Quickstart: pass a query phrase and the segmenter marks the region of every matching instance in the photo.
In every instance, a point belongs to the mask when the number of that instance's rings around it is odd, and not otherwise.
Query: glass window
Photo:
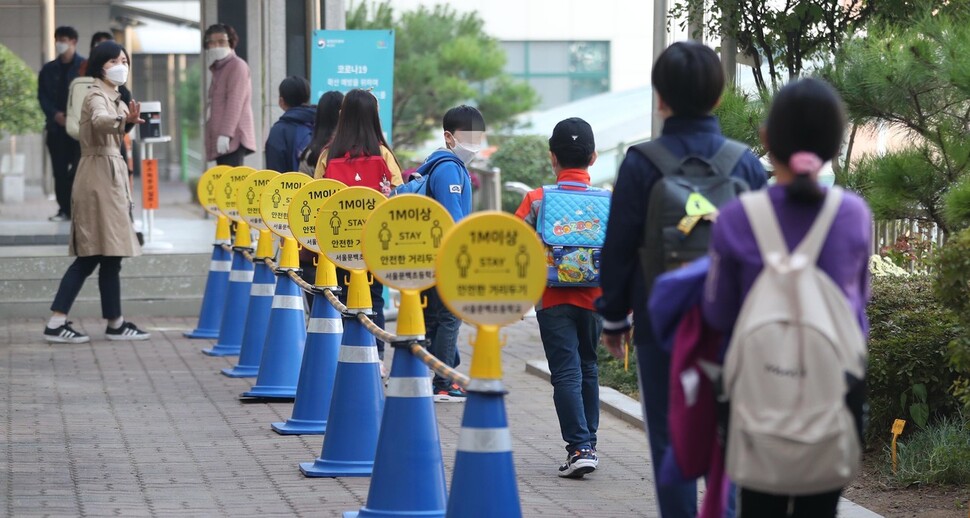
[[[545,73],[564,74],[569,72],[570,59],[569,52],[569,48],[570,44],[566,42],[529,42],[528,46],[529,58],[529,73]]]
[[[568,77],[533,77],[528,80],[535,91],[539,94],[541,101],[537,109],[545,109],[560,105],[565,104],[571,101],[570,88],[570,81]]]
[[[607,73],[609,62],[608,42],[574,42],[569,45],[570,72],[590,72]]]
[[[528,81],[541,97],[540,109],[549,108],[610,90],[610,43],[606,41],[508,41],[501,44],[507,55],[505,71],[514,77]]]
[[[526,62],[526,47],[524,42],[502,42],[501,45],[506,54],[506,59],[505,72],[511,74],[518,75],[527,73]]]

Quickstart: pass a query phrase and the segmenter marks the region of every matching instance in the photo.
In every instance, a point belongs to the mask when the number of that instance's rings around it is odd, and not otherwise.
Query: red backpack
[[[356,186],[362,186],[371,188],[387,195],[390,191],[390,185],[391,173],[383,157],[379,155],[374,156],[350,157],[348,152],[342,157],[328,160],[325,172],[326,178],[340,181],[349,187]]]

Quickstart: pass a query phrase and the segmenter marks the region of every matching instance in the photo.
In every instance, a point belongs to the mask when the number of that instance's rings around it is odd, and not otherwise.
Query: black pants
[[[219,156],[216,159],[217,165],[226,165],[234,167],[238,167],[243,165],[243,159],[244,159],[246,150],[241,146],[236,150],[227,154]]]
[[[46,143],[51,159],[56,199],[59,207],[59,213],[69,216],[71,215],[71,193],[74,179],[81,152],[79,142],[69,136],[64,128],[59,126],[48,130]]]
[[[832,518],[836,516],[838,503],[842,492],[841,490],[804,496],[797,496],[777,495],[741,488],[740,493],[738,518]]]
[[[98,278],[103,318],[108,319],[115,319],[122,316],[120,286],[120,274],[122,257],[104,256],[95,256],[77,257],[63,277],[51,308],[52,311],[68,314],[85,281],[93,272],[96,267],[100,265]]]

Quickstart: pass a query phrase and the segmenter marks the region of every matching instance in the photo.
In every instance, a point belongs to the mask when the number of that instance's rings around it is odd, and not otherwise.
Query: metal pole
[[[667,28],[668,0],[654,0],[653,46],[653,63],[667,46]],[[652,125],[652,135],[654,139],[661,135],[663,124],[663,120],[656,109],[657,103],[654,95],[654,105]]]
[[[41,37],[41,59],[42,63],[46,63],[52,60],[56,57],[54,44],[55,20],[55,11],[54,0],[42,0],[41,5],[41,25],[40,29]],[[41,182],[44,195],[53,198],[53,175],[50,162],[48,158],[49,154],[45,152],[42,162],[43,166]],[[46,140],[46,129],[42,135],[44,140]]]

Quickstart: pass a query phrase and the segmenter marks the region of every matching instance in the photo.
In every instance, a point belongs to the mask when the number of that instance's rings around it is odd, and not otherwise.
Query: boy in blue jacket
[[[485,131],[485,123],[482,115],[476,108],[463,105],[448,110],[443,119],[443,132],[445,147],[434,151],[416,171],[424,178],[424,185],[418,192],[431,197],[443,205],[456,223],[472,212],[472,188],[470,175],[466,166],[483,147]],[[453,368],[460,364],[457,342],[461,320],[449,311],[438,295],[435,288],[424,291],[428,303],[424,311],[426,334],[430,342],[429,351],[442,362]],[[433,397],[436,402],[464,402],[467,396],[462,388],[436,374],[433,380]]]
[[[298,76],[289,76],[280,83],[279,90],[279,105],[284,113],[271,129],[265,145],[265,168],[282,173],[299,171],[299,157],[310,142],[314,126],[316,112],[315,107],[307,105],[310,95],[310,86],[306,79]]]
[[[697,513],[697,494],[695,482],[664,487],[657,484],[663,454],[668,445],[667,408],[670,356],[657,343],[652,333],[647,306],[649,295],[647,287],[654,279],[645,279],[638,252],[643,242],[651,189],[662,175],[647,157],[631,148],[620,167],[614,188],[606,237],[601,257],[601,287],[604,293],[595,305],[603,318],[603,343],[615,357],[622,357],[624,342],[630,339],[631,323],[636,330],[632,340],[637,354],[642,401],[653,462],[655,487],[661,516],[665,518],[695,517]],[[717,55],[705,45],[695,42],[678,42],[669,46],[658,58],[652,70],[652,83],[659,97],[657,109],[664,119],[662,134],[657,140],[676,157],[695,156],[712,158],[725,141],[716,119],[711,113],[718,103],[724,88],[724,75]],[[753,191],[764,187],[767,180],[759,159],[748,150],[731,172],[731,176],[744,180]],[[628,315],[632,309],[632,323]]]

